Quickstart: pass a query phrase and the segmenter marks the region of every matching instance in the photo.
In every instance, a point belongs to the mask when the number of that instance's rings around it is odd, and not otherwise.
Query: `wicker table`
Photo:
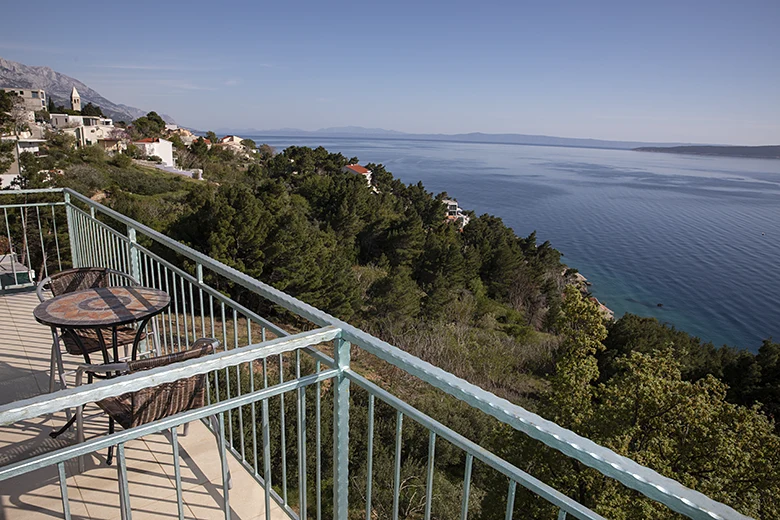
[[[91,289],[63,294],[39,304],[33,311],[34,317],[38,322],[51,327],[58,327],[64,329],[95,329],[102,348],[104,364],[110,362],[108,349],[100,329],[111,329],[112,333],[111,347],[114,361],[118,361],[117,327],[138,322],[138,331],[133,342],[132,359],[136,359],[138,345],[143,331],[151,318],[165,310],[170,305],[170,298],[167,293],[153,288],[141,287],[109,287]],[[74,335],[79,342],[78,335]],[[80,343],[80,348],[85,349]]]

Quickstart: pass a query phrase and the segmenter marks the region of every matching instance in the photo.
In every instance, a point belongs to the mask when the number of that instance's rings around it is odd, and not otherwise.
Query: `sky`
[[[171,115],[181,125],[204,130],[216,128],[307,129],[353,125],[419,133],[516,133],[623,140],[759,145],[780,143],[780,0],[635,1],[452,1],[328,2],[304,0],[293,2],[190,2],[36,2],[47,22],[34,21],[25,2],[11,2],[0,9],[0,56],[29,65],[45,65],[80,80],[114,102]]]

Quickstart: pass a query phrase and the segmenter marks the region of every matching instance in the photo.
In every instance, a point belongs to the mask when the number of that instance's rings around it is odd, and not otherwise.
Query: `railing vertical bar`
[[[13,253],[14,249],[14,245],[11,238],[9,221],[8,218],[7,210],[8,209],[4,208],[4,217],[8,242],[10,250]],[[18,276],[16,270],[16,256],[14,252],[11,256],[11,266],[14,279],[14,285],[19,285]]]
[[[161,334],[163,351],[165,354],[170,353],[169,348],[167,335],[166,318],[165,320],[166,314],[170,314],[170,308],[168,308],[165,313],[161,314],[159,317],[159,321],[161,325]],[[160,262],[156,262],[157,289],[163,290],[162,269]]]
[[[239,424],[240,448],[242,462],[246,460],[245,453],[245,438],[243,424],[243,419],[244,407],[240,406],[237,411]],[[233,310],[233,348],[235,349],[239,348],[239,339],[238,335],[239,317],[235,307]],[[242,395],[242,385],[241,381],[240,364],[235,365],[236,373],[236,395],[238,396]]]
[[[210,318],[211,332],[211,336],[212,338],[216,337],[214,316],[213,307],[214,299],[212,294],[209,294],[209,300]]]
[[[198,263],[196,267],[196,273],[198,282],[199,302],[200,306],[201,322],[201,332],[203,337],[207,337],[206,330],[206,326],[204,306],[203,287],[202,287],[204,283],[203,278],[203,273],[202,264]]]
[[[62,271],[61,256],[57,230],[56,219],[56,215],[55,208],[56,207],[52,206],[52,222],[56,253],[57,254],[58,270]]]
[[[190,282],[188,282],[190,303],[190,313],[192,321],[193,342],[197,341],[198,338],[196,322],[196,311],[194,301],[193,284]],[[201,331],[204,325],[201,322]]]
[[[169,354],[174,352],[174,350],[176,343],[174,343],[173,328],[173,324],[172,311],[170,305],[167,312],[168,318],[170,339]],[[170,283],[170,272],[167,266],[163,266],[165,274],[165,291],[171,296]],[[178,333],[178,313],[176,316],[176,323],[177,335]],[[174,300],[176,298],[175,291],[173,291]]]
[[[261,406],[262,422],[263,467],[266,520],[270,519],[271,498],[270,493],[272,486],[271,460],[270,441],[269,418],[269,406],[268,399],[264,399]]]
[[[26,266],[29,271],[33,270],[32,267],[30,255],[29,239],[28,238],[27,220],[24,215],[24,208],[20,208],[20,213],[22,225],[23,237],[23,242],[26,250],[27,262]]]
[[[185,342],[185,346],[188,350],[190,344],[189,339],[189,329],[187,311],[186,292],[184,284],[184,278],[180,275],[177,274],[180,282],[181,298],[182,307],[183,325]],[[193,341],[196,339],[198,338],[194,338]]]
[[[299,516],[301,520],[305,520],[307,516],[307,483],[306,479],[307,475],[306,444],[306,426],[305,403],[305,388],[302,387],[297,390],[298,394],[297,414],[298,460],[299,492]],[[296,349],[296,378],[300,379],[301,375],[300,364],[300,349]]]
[[[425,520],[430,520],[431,516],[432,497],[434,470],[435,447],[436,441],[436,433],[430,430],[429,435],[428,459],[426,487],[425,511],[424,516]]]
[[[223,501],[225,520],[230,520],[231,517],[229,501],[229,487],[228,464],[227,455],[225,445],[225,424],[224,413],[219,413],[219,438],[223,492]]]
[[[84,218],[85,226],[85,234],[86,236],[83,245],[86,252],[86,256],[88,259],[88,266],[94,266],[98,264],[97,250],[89,245],[95,243],[94,228],[92,220],[85,216]]]
[[[130,520],[132,515],[132,509],[130,503],[129,485],[128,481],[125,451],[125,447],[124,443],[119,443],[117,451],[117,463],[119,474],[120,472],[121,487],[120,491],[122,500],[120,501],[120,505],[122,508],[123,520]]]
[[[517,483],[513,480],[510,480],[508,491],[506,512],[505,516],[505,520],[513,520],[513,515],[515,499]]]
[[[120,271],[124,272],[124,256],[125,244],[118,234],[113,234],[115,247],[116,251],[116,269]]]
[[[286,426],[284,393],[280,393],[280,413],[281,435],[280,439],[282,462],[282,481],[283,501],[284,505],[288,505],[287,486],[287,472],[286,449]],[[279,374],[280,384],[284,382],[284,359],[283,354],[279,354]]]
[[[210,306],[211,324],[211,337],[216,339],[216,335],[214,319],[214,300],[213,295],[209,295]],[[220,397],[219,370],[213,370],[214,377],[214,381],[215,395],[216,403],[221,401]]]
[[[63,518],[66,520],[71,520],[71,514],[68,493],[65,466],[64,462],[57,463],[60,487],[62,504],[63,508]]]
[[[113,238],[113,233],[105,229],[102,229],[105,242],[105,247],[107,259],[107,267],[112,269],[116,269],[115,258],[115,244]],[[146,282],[142,285],[148,285]]]
[[[95,265],[92,261],[92,251],[87,246],[90,240],[89,223],[85,215],[78,214],[80,223],[79,228],[80,267]]]
[[[93,230],[94,242],[92,242],[92,247],[94,247],[96,251],[98,265],[102,267],[106,267],[107,263],[105,258],[105,254],[103,246],[101,234],[102,228],[95,223],[95,219],[91,223]]]
[[[557,520],[566,520],[567,518],[567,512],[564,510],[560,508],[557,516]]]
[[[175,481],[177,503],[179,520],[183,520],[184,516],[184,512],[182,492],[181,471],[180,466],[179,449],[177,427],[173,427],[170,429],[171,435],[171,442],[172,446]]]
[[[113,233],[107,232],[108,240],[108,244],[107,246],[110,251],[110,255],[111,261],[108,267],[112,269],[118,270],[117,259],[117,254],[116,239]],[[148,285],[147,283],[143,285]]]
[[[87,247],[91,237],[89,227],[89,223],[86,216],[76,211],[74,214],[76,216],[79,223],[78,227],[79,241],[79,259],[80,263],[79,267],[94,265],[91,256],[91,252]]]
[[[182,347],[181,343],[180,316],[179,306],[178,299],[178,291],[176,287],[176,273],[169,269],[171,280],[171,284],[173,287],[174,305],[176,328],[176,343],[177,351],[180,351]]]
[[[220,302],[223,334],[223,350],[228,351],[227,330],[225,311],[225,305],[223,301]],[[228,431],[229,439],[229,445],[234,447],[233,440],[232,415],[232,409],[228,409],[227,414],[228,422],[231,426]],[[230,399],[232,397],[230,387],[230,380],[229,367],[225,368],[226,395],[226,399]]]
[[[105,266],[108,268],[112,268],[112,257],[109,236],[110,238],[110,233],[102,227],[100,227],[101,241],[104,252],[105,258]]]
[[[334,382],[334,401],[333,410],[334,422],[333,426],[334,450],[333,460],[334,472],[334,520],[347,520],[349,515],[348,507],[349,503],[348,497],[349,489],[349,433],[350,381],[345,375],[350,366],[351,344],[340,337],[335,340],[334,349],[334,359],[338,372]]]
[[[76,212],[74,212],[69,202],[66,208],[66,215],[69,245],[71,253],[71,267],[75,268],[80,267],[81,244],[80,235],[80,215]],[[65,194],[65,198],[69,201],[69,194]]]
[[[367,473],[366,496],[366,520],[372,520],[372,491],[373,469],[373,451],[374,429],[374,415],[375,397],[373,394],[369,394],[368,409],[368,419],[367,446]]]
[[[322,507],[321,500],[321,383],[318,381],[315,386],[316,397],[315,404],[315,467],[316,505],[316,520],[321,520],[321,511]],[[315,365],[315,370],[318,374],[321,370],[321,362],[317,361]]]
[[[71,203],[69,193],[65,193],[64,196],[65,207],[66,225],[68,232],[68,238],[71,255],[71,267],[77,267],[79,266],[76,242],[77,244],[77,225],[74,212]]]
[[[463,488],[463,495],[461,511],[461,520],[467,520],[470,492],[471,477],[473,464],[473,455],[469,453],[466,455],[466,459]]]
[[[393,520],[397,520],[399,513],[400,483],[401,460],[402,434],[403,414],[399,411],[397,411],[395,446],[394,476],[393,485],[393,508],[392,516]]]
[[[153,275],[150,280],[150,268],[151,258],[145,253],[141,252],[140,255],[143,260],[143,269],[142,269],[144,280],[142,285],[154,287]]]
[[[44,276],[48,278],[48,256],[46,252],[46,248],[44,242],[42,230],[42,225],[40,211],[40,206],[35,207],[38,225],[39,235],[41,246],[41,257],[44,269]]]
[[[257,403],[256,401],[251,404],[252,439],[253,461],[254,471],[257,476],[258,474],[258,459],[257,438],[256,407]],[[254,362],[249,362],[248,364],[250,380],[250,392],[254,393],[255,387],[254,375],[255,371]],[[248,344],[252,344],[251,320],[247,317],[247,332],[249,340]]]

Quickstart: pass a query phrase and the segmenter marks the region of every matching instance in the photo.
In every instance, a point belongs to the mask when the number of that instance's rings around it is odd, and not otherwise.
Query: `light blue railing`
[[[322,495],[322,460],[328,454],[334,468],[332,505],[334,519],[346,520],[349,510],[350,391],[357,389],[368,393],[365,518],[372,519],[375,408],[378,401],[396,410],[392,519],[398,518],[404,421],[413,421],[428,432],[424,518],[430,518],[438,440],[446,441],[466,454],[460,518],[468,518],[472,472],[476,460],[507,478],[506,520],[515,516],[514,498],[519,485],[558,508],[558,518],[600,519],[599,515],[435,420],[362,376],[349,365],[353,349],[361,349],[547,445],[692,519],[743,519],[748,517],[163,235],[71,190],[43,190],[47,194],[62,193],[67,220],[69,250],[58,255],[71,259],[74,266],[105,266],[126,272],[146,285],[162,289],[172,295],[171,308],[157,317],[162,346],[167,352],[185,347],[199,337],[217,337],[225,349],[212,356],[169,367],[69,389],[0,407],[1,426],[199,373],[210,373],[209,406],[0,468],[0,481],[49,465],[56,465],[64,476],[64,462],[112,445],[119,445],[118,471],[125,471],[122,446],[129,440],[169,429],[175,441],[175,426],[219,413],[222,434],[224,517],[230,518],[230,510],[224,457],[228,452],[264,487],[267,515],[274,500],[291,518],[306,518],[310,513],[320,520],[325,510]],[[205,282],[208,277],[241,287],[293,313],[320,328],[293,336]],[[332,451],[323,453],[321,415],[324,380],[332,393]],[[306,452],[312,443],[308,438],[307,388],[314,386],[314,432],[315,467],[312,493]],[[269,399],[279,399],[279,436],[270,431]],[[294,400],[296,410],[293,429],[288,427],[285,398]],[[272,438],[279,443],[280,460],[272,460]],[[68,518],[67,487],[62,479],[63,508]],[[287,450],[296,445],[297,464],[287,460]],[[288,482],[288,470],[297,465],[297,482]],[[281,468],[280,482],[274,481],[272,467]],[[127,493],[125,516],[132,512]],[[46,251],[45,236],[41,233],[42,249]],[[24,192],[30,197],[43,191]],[[306,504],[310,496],[314,498],[314,505]],[[297,495],[297,504],[287,500]]]

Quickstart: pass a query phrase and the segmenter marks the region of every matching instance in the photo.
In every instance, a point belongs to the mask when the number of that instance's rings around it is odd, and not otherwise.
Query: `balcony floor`
[[[49,329],[35,322],[31,314],[38,302],[34,291],[0,295],[0,405],[48,392],[51,337]],[[126,443],[126,451],[130,498],[134,518],[178,518],[178,513],[170,439],[160,433]],[[201,519],[224,518],[220,463],[215,438],[200,421],[191,423],[188,436],[179,435],[184,507],[184,517]],[[105,451],[84,457],[85,471],[78,473],[75,460],[67,464],[69,501],[73,518],[111,519],[120,517],[116,465],[105,465]],[[0,520],[62,518],[62,507],[56,467],[49,467],[0,483]],[[55,440],[47,434],[65,422],[64,412],[51,417],[42,417],[8,426],[0,426],[0,466],[75,443],[75,428]],[[264,490],[233,457],[228,456],[233,485],[229,495],[232,518],[248,519],[265,518]],[[85,409],[85,434],[87,439],[107,433],[107,417],[94,405]],[[272,501],[271,519],[290,518]],[[66,369],[75,367],[77,359],[64,353]]]

